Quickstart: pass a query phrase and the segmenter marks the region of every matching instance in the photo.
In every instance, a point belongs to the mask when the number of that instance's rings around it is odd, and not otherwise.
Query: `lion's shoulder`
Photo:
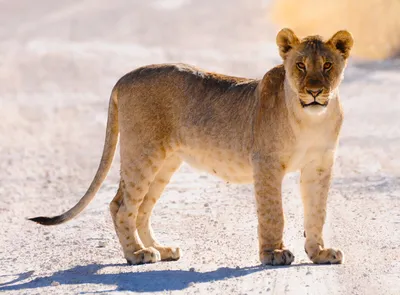
[[[266,73],[263,78],[261,82],[259,88],[260,86],[259,92],[262,108],[267,108],[267,109],[271,108],[277,104],[279,99],[281,99],[284,95],[284,87],[285,73],[285,69],[283,65],[280,65],[273,68]]]
[[[261,84],[262,91],[269,92],[267,93],[271,94],[277,93],[283,90],[283,86],[285,77],[285,69],[283,65],[280,65],[273,68],[266,73],[263,78]]]

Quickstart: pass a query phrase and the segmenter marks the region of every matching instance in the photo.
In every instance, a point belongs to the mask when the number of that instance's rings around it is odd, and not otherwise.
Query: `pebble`
[[[101,248],[107,247],[106,246],[107,243],[104,241],[99,241],[98,243],[98,247]]]
[[[59,282],[55,281],[54,280],[51,284],[51,286],[58,286],[61,284]]]

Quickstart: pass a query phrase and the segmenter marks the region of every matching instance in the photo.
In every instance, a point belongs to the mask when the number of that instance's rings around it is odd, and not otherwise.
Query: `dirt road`
[[[286,177],[284,185],[284,201],[286,220],[285,242],[297,257],[292,267],[260,267],[258,259],[255,209],[252,186],[228,184],[184,165],[174,177],[156,208],[153,220],[155,232],[163,243],[181,246],[183,257],[178,261],[139,266],[126,266],[108,212],[108,204],[116,192],[118,180],[118,155],[110,173],[96,199],[79,218],[58,227],[42,227],[26,221],[25,217],[60,213],[74,204],[86,190],[96,170],[102,150],[109,93],[116,80],[125,73],[141,65],[164,62],[185,62],[222,73],[259,78],[269,69],[280,62],[274,41],[277,30],[265,17],[268,1],[201,1],[179,0],[119,1],[15,0],[0,2],[0,292],[12,294],[122,294],[139,292],[171,294],[400,294],[400,130],[399,126],[400,102],[400,59],[379,63],[353,60],[347,71],[341,92],[345,115],[325,229],[326,244],[343,250],[347,258],[343,265],[319,266],[310,264],[303,249],[303,215],[296,174]]]

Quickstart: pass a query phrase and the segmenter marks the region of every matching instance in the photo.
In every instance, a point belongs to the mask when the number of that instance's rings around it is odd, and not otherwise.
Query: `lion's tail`
[[[76,205],[66,212],[60,215],[52,217],[40,217],[30,218],[29,220],[36,222],[43,225],[57,225],[68,221],[72,219],[85,209],[92,200],[106,177],[111,166],[114,156],[118,140],[119,132],[117,101],[117,86],[115,86],[112,92],[109,105],[105,141],[101,161],[95,176],[86,193],[79,201]]]

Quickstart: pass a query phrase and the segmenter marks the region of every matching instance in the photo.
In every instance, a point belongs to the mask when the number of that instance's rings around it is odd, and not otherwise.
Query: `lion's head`
[[[284,61],[285,71],[290,87],[297,95],[298,100],[297,102],[303,109],[309,113],[320,113],[324,112],[333,94],[341,82],[346,62],[353,44],[353,39],[350,33],[346,31],[339,31],[325,43],[320,36],[311,36],[300,40],[291,29],[282,29],[278,34],[276,39],[280,54]]]

